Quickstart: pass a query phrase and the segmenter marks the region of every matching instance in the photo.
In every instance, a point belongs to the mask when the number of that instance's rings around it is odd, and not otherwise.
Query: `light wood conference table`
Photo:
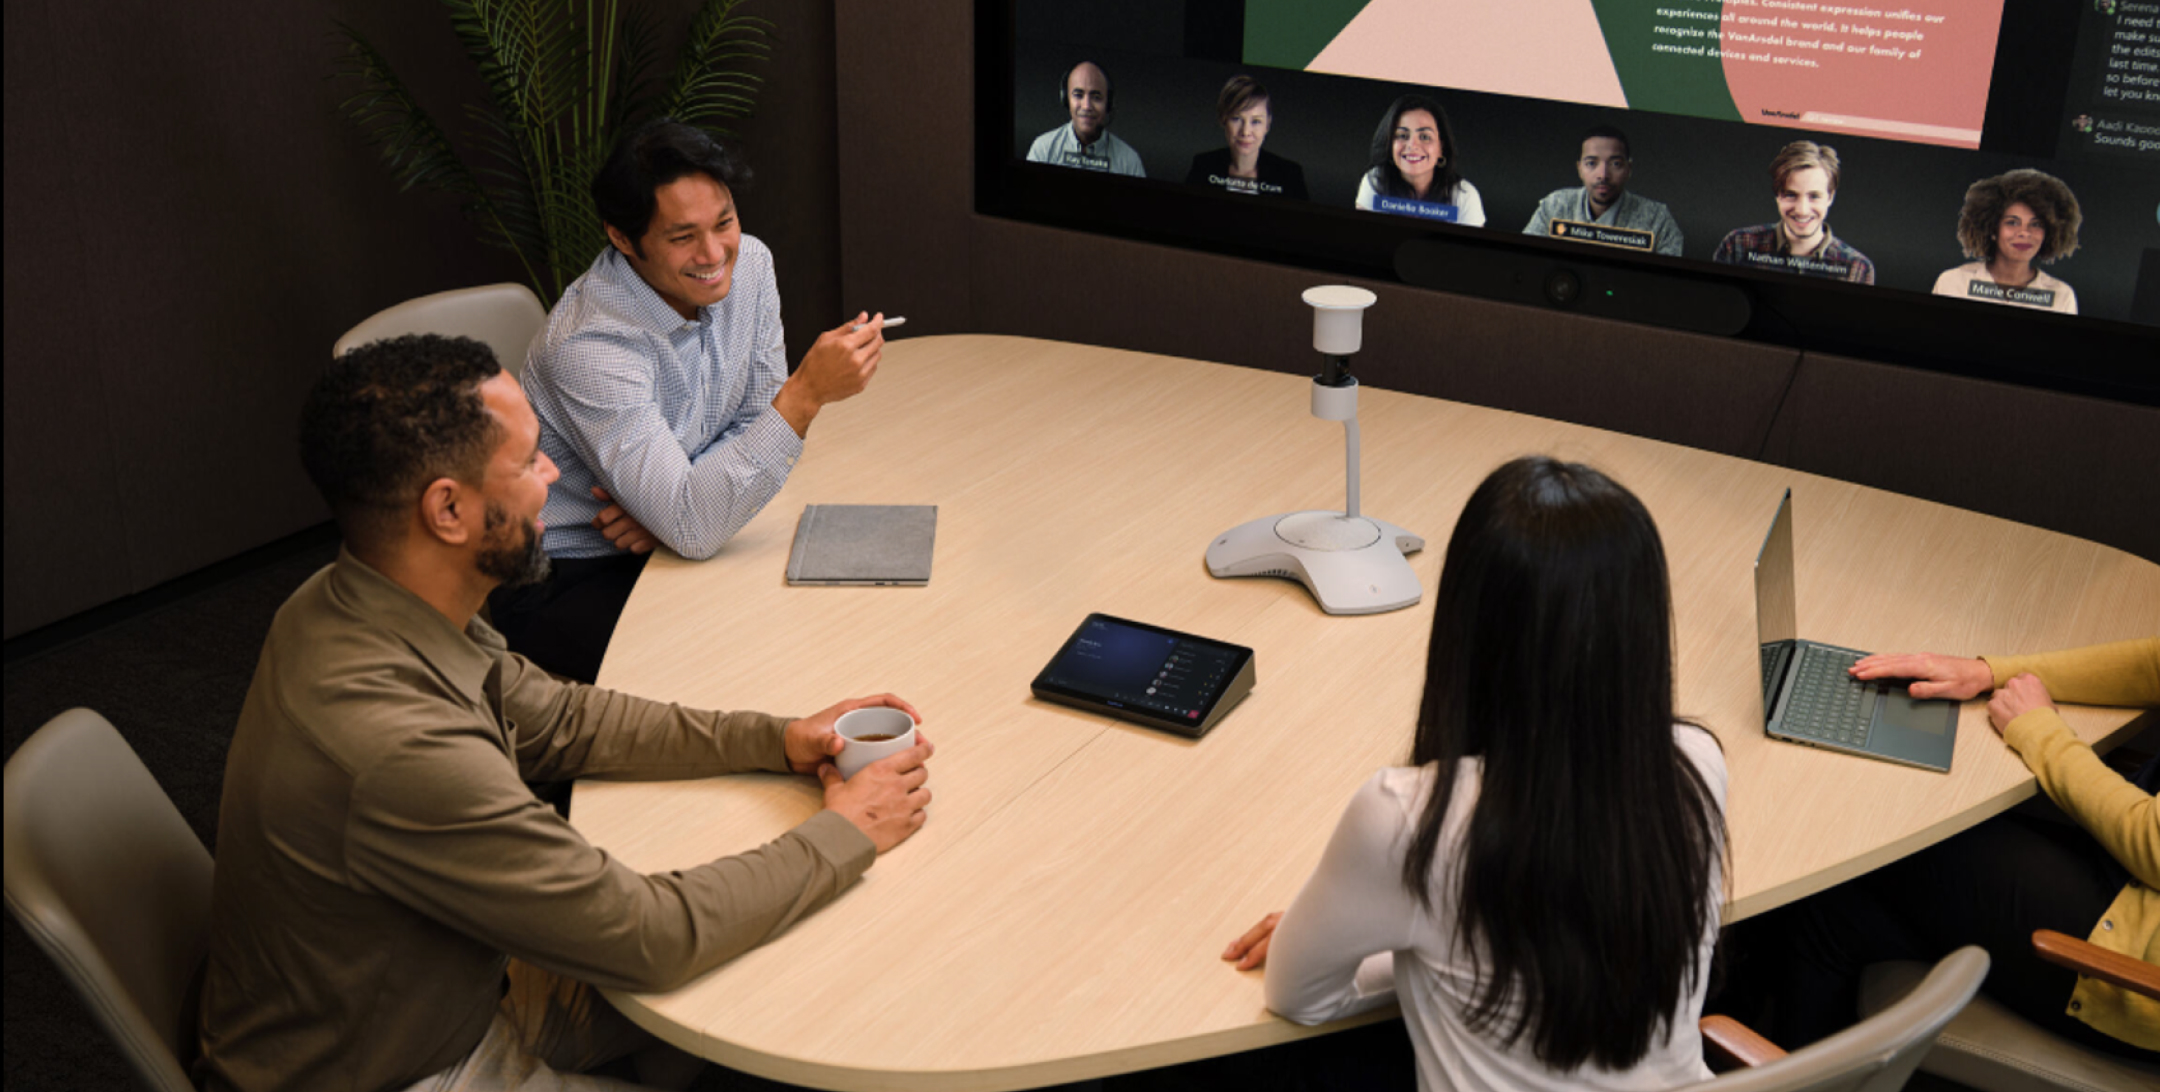
[[[2148,635],[2160,617],[2160,566],[2084,540],[1769,465],[1538,418],[1373,389],[1362,391],[1363,512],[1422,534],[1420,606],[1374,617],[1328,617],[1291,581],[1211,578],[1201,556],[1214,535],[1261,515],[1342,505],[1343,430],[1309,415],[1307,377],[1007,336],[896,339],[866,393],[823,410],[786,488],[711,561],[653,558],[616,629],[599,683],[656,699],[801,716],[846,697],[891,690],[917,704],[936,747],[929,823],[841,897],[770,943],[667,995],[610,995],[639,1024],[695,1054],[774,1079],[834,1089],[1013,1089],[1070,1081],[1269,1045],[1313,1033],[1265,1013],[1259,972],[1237,973],[1217,958],[1229,940],[1294,897],[1359,783],[1407,757],[1440,563],[1458,511],[1475,484],[1506,458],[1538,452],[1594,464],[1640,495],[1659,524],[1670,559],[1676,619],[1678,710],[1717,732],[1730,765],[1731,921],[1839,883],[1995,815],[2034,794],[2034,779],[1988,727],[1983,702],[1963,706],[1952,773],[1946,775],[1767,740],[1760,725],[1751,566],[1783,488],[1793,488],[1800,634],[1820,641],[1875,650],[2033,651]],[[1198,743],[1033,700],[1028,682],[1091,610],[1253,646],[1256,690]],[[593,841],[641,871],[682,868],[763,844],[820,808],[813,779],[754,775],[675,783],[579,783],[571,819]],[[934,579],[924,588],[788,588],[782,576],[797,517],[807,503],[937,504]],[[2134,711],[2065,707],[2072,728],[2103,748],[2127,733]]]

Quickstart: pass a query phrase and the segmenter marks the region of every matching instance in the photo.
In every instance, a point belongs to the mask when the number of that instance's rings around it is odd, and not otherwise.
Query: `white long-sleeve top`
[[[1480,789],[1481,761],[1461,761],[1441,840],[1441,867],[1436,868],[1430,912],[1402,885],[1403,855],[1434,781],[1435,766],[1385,768],[1364,783],[1346,810],[1317,868],[1278,924],[1268,955],[1264,986],[1268,1008],[1297,1023],[1318,1025],[1399,999],[1416,1054],[1421,1090],[1608,1090],[1638,1092],[1667,1089],[1707,1079],[1697,1025],[1707,989],[1709,965],[1718,930],[1723,875],[1715,867],[1706,897],[1712,905],[1698,949],[1698,972],[1664,1036],[1636,1066],[1621,1072],[1588,1067],[1569,1073],[1554,1072],[1535,1059],[1527,1032],[1507,1049],[1465,1027],[1464,1014],[1476,998],[1476,965],[1456,949],[1456,871],[1448,865],[1460,845]],[[1674,730],[1677,746],[1698,768],[1723,813],[1727,774],[1722,752],[1709,732],[1679,724]]]

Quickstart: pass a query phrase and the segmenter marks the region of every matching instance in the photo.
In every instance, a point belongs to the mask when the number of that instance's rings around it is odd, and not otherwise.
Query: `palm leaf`
[[[466,114],[469,125],[465,140],[481,154],[474,176],[493,198],[502,235],[500,242],[519,252],[527,264],[547,268],[548,241],[540,204],[536,201],[518,141],[500,117],[474,104],[468,104]]]
[[[659,29],[649,9],[640,5],[631,9],[622,20],[616,40],[613,83],[614,91],[603,121],[609,133],[618,133],[630,127],[633,119],[655,116],[656,91],[653,69],[659,54]]]
[[[464,198],[463,211],[480,229],[484,240],[515,250],[536,286],[539,282],[531,251],[519,247],[492,196],[458,154],[428,112],[420,106],[377,49],[349,25],[338,23],[337,28],[345,43],[335,74],[358,81],[360,89],[339,104],[339,111],[375,145],[403,192],[421,186]]]
[[[469,171],[427,111],[421,107],[372,44],[346,24],[338,23],[336,28],[344,41],[335,74],[359,81],[361,89],[339,103],[338,110],[376,146],[403,192],[420,185],[464,196],[478,192]]]
[[[765,60],[771,52],[766,38],[773,24],[761,18],[736,12],[743,0],[705,0],[694,18],[660,112],[681,121],[723,133],[728,131],[720,122],[750,114],[761,78],[736,66]]]
[[[472,139],[488,153],[492,165],[481,172],[503,210],[504,229],[528,266],[546,270],[544,284],[536,277],[536,289],[550,301],[568,285],[554,232],[556,190],[548,183],[550,165],[558,159],[559,124],[580,84],[578,28],[562,16],[561,0],[445,0],[453,29],[488,90],[488,106],[468,105],[467,117],[474,125]]]
[[[672,76],[663,83],[654,73],[660,36],[654,18],[643,5],[619,12],[620,0],[443,0],[450,27],[485,87],[485,101],[466,104],[458,143],[473,153],[478,167],[468,166],[442,128],[421,108],[378,51],[351,28],[338,24],[346,44],[335,72],[359,86],[338,108],[377,148],[402,190],[424,187],[458,195],[485,242],[516,252],[537,292],[551,304],[607,242],[588,188],[618,133],[645,117],[669,113],[684,122],[725,133],[719,122],[749,114],[760,79],[741,68],[767,59],[770,22],[736,12],[743,0],[705,0],[696,13]]]

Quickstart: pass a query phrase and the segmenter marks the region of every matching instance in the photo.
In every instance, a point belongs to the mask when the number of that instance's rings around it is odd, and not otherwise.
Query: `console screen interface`
[[[1136,627],[1100,615],[1091,616],[1042,676],[1041,683],[1086,695],[1157,718],[1199,723],[1240,665],[1243,649]]]
[[[1826,278],[1876,291],[1930,294],[1980,308],[2013,308],[2160,324],[2160,0],[1514,0],[1270,0],[1072,4],[1019,0],[1014,9],[1013,161],[1100,174],[1108,201],[1129,178],[1235,200],[1420,220],[1773,277]]]

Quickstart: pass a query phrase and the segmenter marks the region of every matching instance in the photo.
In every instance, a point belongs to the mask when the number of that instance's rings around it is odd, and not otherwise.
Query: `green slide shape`
[[[1743,121],[1725,79],[1723,61],[1711,54],[1718,48],[1722,0],[1591,0],[1629,108],[1722,120]],[[1705,37],[1684,37],[1654,33],[1658,25],[1704,30]],[[1660,9],[1708,14],[1711,18],[1689,19],[1657,14]],[[1653,51],[1657,44],[1689,50],[1700,50],[1700,54]]]
[[[1304,71],[1319,53],[1366,7],[1369,0],[1251,0],[1246,5],[1243,59],[1248,64]]]

